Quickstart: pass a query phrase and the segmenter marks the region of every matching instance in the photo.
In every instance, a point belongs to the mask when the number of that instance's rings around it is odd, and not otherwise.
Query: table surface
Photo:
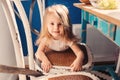
[[[110,10],[106,10],[98,9],[89,4],[90,5],[87,5],[83,3],[75,3],[73,4],[76,8],[77,7],[90,13],[96,16],[98,16],[98,17],[103,19],[109,22],[118,26],[120,26],[120,9],[119,5],[117,9]]]

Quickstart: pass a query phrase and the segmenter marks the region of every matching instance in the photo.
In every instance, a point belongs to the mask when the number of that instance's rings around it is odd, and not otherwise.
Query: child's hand
[[[41,68],[44,70],[42,71],[49,72],[52,67],[52,64],[48,61],[43,61],[42,60],[41,67]]]
[[[78,71],[82,70],[82,61],[76,58],[72,64],[70,65],[71,69],[71,71]]]

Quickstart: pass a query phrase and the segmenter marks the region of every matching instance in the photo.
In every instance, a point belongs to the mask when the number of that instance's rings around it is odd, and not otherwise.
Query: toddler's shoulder
[[[45,44],[47,43],[47,38],[45,37],[43,37],[40,42],[40,43]]]
[[[68,46],[71,47],[72,46],[74,42],[72,41],[67,41]]]

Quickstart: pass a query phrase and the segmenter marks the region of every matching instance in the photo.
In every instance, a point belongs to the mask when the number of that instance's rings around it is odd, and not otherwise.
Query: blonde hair
[[[62,21],[63,23],[63,27],[64,25],[63,29],[63,33],[62,36],[64,37],[62,37],[64,41],[76,41],[80,40],[76,38],[77,37],[73,35],[72,29],[72,25],[70,21],[69,12],[66,6],[65,6],[61,4],[56,4],[58,5],[54,5],[47,7],[49,8],[46,8],[43,18],[43,26],[40,33],[39,37],[36,42],[36,44],[39,44],[42,38],[46,37],[48,41],[52,38],[48,31],[46,23],[48,18],[50,14],[57,14]]]

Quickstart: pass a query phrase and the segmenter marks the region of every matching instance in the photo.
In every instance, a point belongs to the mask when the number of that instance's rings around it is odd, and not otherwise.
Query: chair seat
[[[49,75],[46,74],[45,76],[37,77],[32,77],[32,80],[100,80],[97,76],[88,72],[83,71],[77,72],[66,72],[63,70],[64,71],[59,70],[59,71],[54,73],[55,74],[47,74]],[[59,73],[57,72],[61,71],[61,73]]]
[[[70,49],[68,49],[64,51],[56,51],[50,50],[46,52],[46,55],[50,61],[53,65],[66,66],[70,66],[75,59],[76,57],[75,53],[69,48]],[[78,44],[78,45],[83,52],[85,57],[84,62],[83,60],[83,65],[85,65],[88,61],[88,57],[87,50],[85,46],[81,44]]]
[[[69,75],[65,76],[62,76],[50,78],[47,80],[81,80],[79,79],[84,80],[92,80],[90,77],[82,75]]]

